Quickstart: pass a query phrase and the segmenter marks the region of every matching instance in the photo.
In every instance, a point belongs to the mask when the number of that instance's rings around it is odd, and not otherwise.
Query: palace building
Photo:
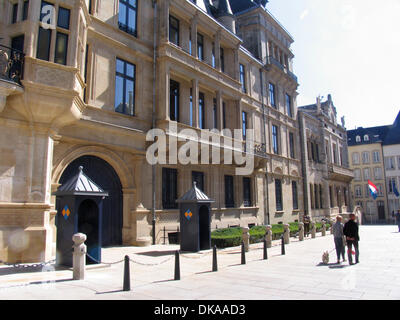
[[[87,177],[109,194],[104,200],[102,216],[102,246],[144,246],[165,241],[162,230],[176,230],[179,223],[178,199],[197,181],[197,187],[215,201],[211,206],[212,228],[283,223],[298,221],[304,208],[302,154],[296,102],[298,82],[293,70],[292,37],[266,8],[267,1],[235,0],[4,0],[0,5],[0,260],[11,262],[49,261],[56,256],[57,242],[70,240],[57,238],[57,228],[63,216],[54,192],[78,173],[80,166]],[[254,156],[254,170],[246,176],[237,175],[235,169],[242,167],[242,163],[221,164],[148,164],[146,153],[150,143],[146,137],[150,129],[161,129],[169,143],[176,142],[179,147],[188,139],[187,128],[199,134],[214,128],[214,138],[230,140],[240,154]],[[241,129],[241,137],[227,138],[224,129]],[[254,130],[251,150],[245,143],[250,129]],[[324,202],[328,206],[328,185],[322,181]],[[210,148],[211,140],[201,140],[201,148]],[[333,164],[335,178],[343,177]],[[174,150],[167,148],[170,157]]]

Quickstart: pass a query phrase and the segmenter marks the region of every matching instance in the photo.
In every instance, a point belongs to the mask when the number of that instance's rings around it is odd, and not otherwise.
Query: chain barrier
[[[175,256],[176,255],[172,255],[172,256],[158,263],[145,263],[134,260],[131,258],[129,258],[130,261],[136,264],[144,266],[156,266],[164,264],[172,260]]]
[[[210,251],[212,252],[209,252],[201,254],[203,256],[197,256],[197,257],[185,255],[186,254],[180,254],[181,257],[188,259],[199,259],[203,258],[212,254],[214,252]]]
[[[47,262],[38,263],[34,264],[25,264],[19,263],[21,264],[14,263],[10,263],[0,260],[0,264],[3,264],[7,266],[11,266],[17,269],[24,269],[33,268],[44,267],[44,266],[52,264],[56,262],[56,259],[54,259]]]
[[[86,257],[87,255],[90,259],[99,264],[103,264],[110,265],[118,264],[124,262],[124,259],[122,259],[122,260],[110,263],[106,262],[99,261],[87,253],[86,252]]]

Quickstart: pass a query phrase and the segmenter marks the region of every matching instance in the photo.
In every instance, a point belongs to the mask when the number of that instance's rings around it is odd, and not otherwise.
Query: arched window
[[[360,136],[356,136],[356,142],[361,142],[361,137]]]
[[[369,136],[368,135],[364,135],[364,141],[369,141]]]

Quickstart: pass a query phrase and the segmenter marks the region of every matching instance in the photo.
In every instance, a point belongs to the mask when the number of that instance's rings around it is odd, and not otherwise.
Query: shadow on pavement
[[[33,273],[46,272],[50,271],[49,268],[51,268],[51,271],[55,271],[68,270],[68,268],[66,267],[54,265],[42,266],[38,266],[32,267],[34,266],[28,266],[26,267],[22,265],[21,267],[8,266],[0,268],[0,276],[5,275],[18,274],[29,273]]]

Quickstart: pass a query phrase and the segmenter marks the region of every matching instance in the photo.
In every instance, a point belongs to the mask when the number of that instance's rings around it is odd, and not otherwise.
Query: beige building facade
[[[62,218],[54,192],[83,166],[84,172],[110,195],[103,204],[103,246],[124,245],[141,246],[164,242],[164,230],[176,230],[180,218],[175,200],[189,190],[194,180],[214,201],[211,214],[213,228],[295,222],[303,210],[302,165],[296,102],[298,82],[292,68],[291,37],[263,6],[249,1],[221,1],[215,6],[205,1],[173,0],[154,1],[96,0],[50,0],[8,1],[1,2],[0,31],[2,59],[6,61],[0,81],[0,150],[0,259],[11,262],[47,261],[55,257],[58,241],[70,241],[57,238],[57,221]],[[152,143],[145,137],[151,128],[160,129],[166,136],[168,157],[188,140],[187,129],[200,135],[208,130],[218,129],[212,136],[219,141],[237,142],[240,154],[254,156],[254,170],[244,176],[235,174],[241,163],[201,164],[163,164],[150,165],[145,154]],[[254,148],[249,150],[245,145],[248,129],[254,129]],[[222,129],[241,130],[241,136],[230,139]],[[211,137],[200,143],[201,148],[210,148]],[[15,59],[16,54],[25,53],[22,60]]]

